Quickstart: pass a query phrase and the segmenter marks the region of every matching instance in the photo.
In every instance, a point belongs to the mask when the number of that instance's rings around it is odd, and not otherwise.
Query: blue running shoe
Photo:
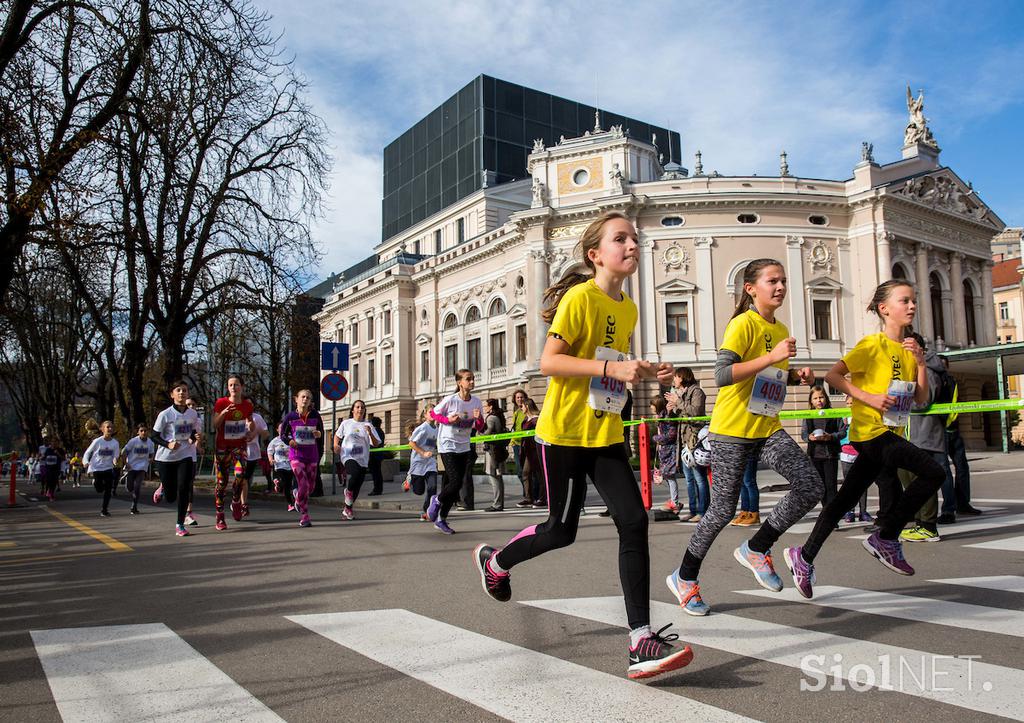
[[[437,522],[441,504],[437,495],[433,495],[431,498],[426,514],[430,522]]]
[[[666,578],[666,584],[674,595],[685,612],[694,616],[705,616],[710,612],[710,608],[702,599],[697,581],[688,581],[680,579],[678,570],[676,570]]]
[[[770,552],[763,554],[751,551],[746,541],[734,551],[734,557],[742,565],[752,571],[757,582],[763,587],[773,592],[780,592],[783,588],[783,584],[781,579],[774,569]]]
[[[435,529],[444,534],[449,535],[454,534],[454,531],[448,524],[445,520],[438,520],[434,525]]]

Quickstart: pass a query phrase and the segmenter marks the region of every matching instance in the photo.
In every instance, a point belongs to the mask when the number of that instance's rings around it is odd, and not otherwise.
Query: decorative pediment
[[[677,278],[673,278],[663,283],[655,288],[657,292],[664,296],[683,295],[691,295],[696,293],[697,289],[696,285],[690,282]]]
[[[418,345],[425,345],[430,344],[432,340],[431,336],[425,333],[421,333],[415,337],[415,343]]]
[[[527,309],[525,305],[520,303],[517,303],[508,309],[507,316],[511,318],[521,318],[527,316]]]
[[[842,284],[835,280],[827,277],[816,277],[806,282],[805,287],[807,290],[827,292],[835,292],[843,290]]]
[[[914,177],[892,190],[893,194],[932,208],[961,216],[979,222],[993,224],[989,218],[990,210],[980,199],[970,185],[966,184],[947,168],[933,173]]]
[[[378,345],[378,350],[389,350],[393,348],[395,343],[389,338],[381,341]]]

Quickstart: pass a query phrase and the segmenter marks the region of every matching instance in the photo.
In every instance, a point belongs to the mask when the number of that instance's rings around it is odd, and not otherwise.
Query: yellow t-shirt
[[[891,380],[917,381],[917,365],[913,355],[900,344],[889,339],[883,331],[863,338],[842,358],[850,372],[852,384],[865,392],[879,394],[887,392]],[[889,430],[903,436],[903,428],[891,428],[883,425],[881,413],[854,398],[851,405],[852,418],[849,439],[856,442],[869,441]]]
[[[638,318],[637,306],[624,292],[620,301],[613,300],[591,280],[572,287],[562,298],[548,334],[558,334],[569,346],[569,354],[581,359],[594,359],[596,348],[604,346],[628,354],[631,335]],[[619,414],[592,409],[588,404],[591,377],[551,377],[536,429],[536,437],[551,444],[568,446],[601,447],[623,442],[623,425]]]
[[[782,428],[779,419],[750,413],[747,408],[756,378],[755,374],[742,381],[722,388],[712,410],[709,432],[713,434],[750,439],[765,439]],[[787,327],[778,320],[770,325],[756,310],[751,309],[730,320],[719,348],[733,352],[740,357],[740,362],[747,362],[768,354],[777,344],[790,336]],[[788,370],[788,359],[772,365],[779,369]]]

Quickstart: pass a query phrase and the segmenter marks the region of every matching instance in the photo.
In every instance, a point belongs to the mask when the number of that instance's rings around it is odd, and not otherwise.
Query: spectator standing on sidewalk
[[[955,473],[955,479],[947,474],[947,479],[943,486],[942,493],[943,500],[939,522],[945,524],[955,522],[955,514],[980,515],[981,511],[971,505],[970,472],[965,445],[959,429],[958,414],[952,413],[944,417],[947,453],[952,460]],[[948,359],[940,357],[943,369],[941,377],[942,387],[934,403],[956,403],[958,395],[958,389],[955,379],[948,372]]]
[[[492,504],[484,510],[490,512],[504,511],[504,487],[503,474],[505,463],[508,457],[508,440],[485,442],[483,446],[485,457],[485,473],[488,477],[491,484],[493,496]],[[486,400],[484,409],[485,417],[484,435],[504,434],[507,430],[504,413],[498,400],[493,398]]]

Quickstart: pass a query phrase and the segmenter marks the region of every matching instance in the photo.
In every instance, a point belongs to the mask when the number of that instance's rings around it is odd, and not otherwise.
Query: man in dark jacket
[[[950,484],[952,479],[947,453],[944,415],[912,415],[910,419],[910,442],[921,449],[930,453],[943,469]],[[938,496],[936,492],[916,515],[916,527],[902,531],[900,538],[905,541],[916,542],[934,542],[940,539],[938,531]],[[929,398],[927,404],[915,407],[915,409],[925,409],[935,402],[941,387],[941,374],[945,371],[942,361],[933,350],[928,350],[923,338],[918,333],[910,334],[925,351],[925,360],[929,390]],[[898,473],[900,481],[905,489],[913,480],[914,476],[905,470],[900,469]]]

